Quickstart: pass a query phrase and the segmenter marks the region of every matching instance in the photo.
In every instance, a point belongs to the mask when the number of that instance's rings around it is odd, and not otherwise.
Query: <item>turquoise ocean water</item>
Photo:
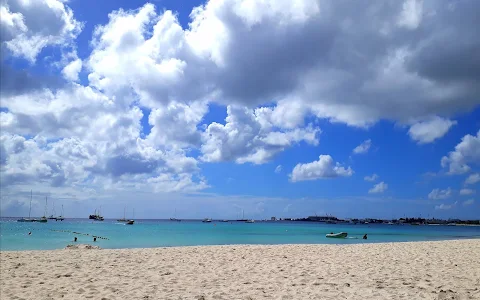
[[[330,224],[306,222],[288,222],[284,221],[270,222],[258,222],[251,224],[233,221],[228,223],[219,222],[205,223],[198,221],[188,221],[176,222],[168,220],[136,220],[135,225],[126,225],[118,223],[114,220],[107,220],[100,222],[84,219],[67,219],[63,221],[50,221],[46,223],[21,223],[11,218],[1,218],[0,223],[0,250],[35,250],[60,249],[73,242],[74,237],[78,237],[78,243],[93,243],[93,234],[108,239],[97,239],[96,244],[102,248],[132,248],[201,245],[256,244],[340,244],[386,242],[422,241],[474,238],[480,238],[480,227],[454,226],[425,226],[370,224]],[[348,232],[349,239],[329,239],[325,237],[328,232]],[[368,240],[361,239],[364,234],[368,234]]]

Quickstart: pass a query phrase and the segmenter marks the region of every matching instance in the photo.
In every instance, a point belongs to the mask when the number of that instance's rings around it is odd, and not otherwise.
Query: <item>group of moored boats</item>
[[[134,221],[133,217],[132,219],[127,219],[126,216],[126,208],[124,208],[124,214],[123,218],[122,218],[115,220],[119,223],[123,223],[127,225],[133,225],[135,221]],[[96,221],[104,221],[104,217],[100,214],[100,210],[95,209],[95,210],[94,214],[89,215],[89,219]],[[134,209],[133,211],[133,216],[134,214]]]
[[[19,222],[33,222],[44,223],[48,222],[48,220],[62,221],[64,220],[63,213],[63,204],[62,207],[62,214],[58,216],[55,216],[55,208],[53,205],[53,213],[50,217],[46,218],[47,204],[47,196],[45,199],[45,211],[44,215],[40,218],[32,218],[31,215],[31,204],[33,196],[33,192],[31,190],[31,197],[30,201],[29,214],[28,218],[21,218],[16,221]]]

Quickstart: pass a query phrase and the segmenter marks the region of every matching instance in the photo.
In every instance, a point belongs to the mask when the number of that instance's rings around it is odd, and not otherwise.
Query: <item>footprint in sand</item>
[[[440,290],[440,291],[437,298],[439,300],[459,300],[463,299],[458,294],[451,290]]]

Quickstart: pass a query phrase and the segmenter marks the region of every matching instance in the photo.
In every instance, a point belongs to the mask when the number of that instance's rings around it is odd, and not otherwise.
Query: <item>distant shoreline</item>
[[[268,219],[251,219],[259,223],[266,222],[270,223],[279,222],[298,222],[340,225],[352,225],[350,224],[359,225],[411,225],[415,226],[419,225],[440,226],[480,226],[480,221],[480,220],[457,220],[457,222],[479,222],[478,224],[449,222],[449,220],[434,219],[437,221],[441,221],[443,223],[426,223],[418,224],[415,222],[397,222],[401,219],[394,219],[397,223],[389,224],[387,219],[344,219],[346,220],[339,219],[334,223],[330,223],[327,221],[322,221],[310,220],[307,218],[283,218],[274,220]],[[235,219],[231,220],[223,218],[213,219],[211,223],[228,221],[227,222],[243,223],[246,220],[237,220]],[[162,218],[157,219],[145,218],[147,219],[137,218],[136,221],[173,221],[169,218]],[[178,221],[196,222],[200,222],[204,219],[185,219],[177,218]],[[75,218],[64,218],[65,221],[72,220],[84,220],[93,221],[87,217]],[[17,217],[8,217],[2,216],[0,219],[9,219],[13,220],[22,218],[25,216]],[[104,218],[104,221],[114,221],[119,218],[114,217],[109,218]],[[364,220],[378,220],[365,223]],[[351,222],[347,220],[361,220],[357,222]],[[31,217],[34,218],[41,218],[39,217]]]

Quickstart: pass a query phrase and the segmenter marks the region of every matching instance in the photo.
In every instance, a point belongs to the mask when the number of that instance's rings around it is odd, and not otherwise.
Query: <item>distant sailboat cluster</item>
[[[33,191],[31,190],[30,204],[28,218],[24,217],[17,220],[17,222],[34,222],[45,223],[49,220],[61,221],[65,220],[64,213],[63,204],[62,207],[61,214],[57,216],[55,205],[55,203],[53,202],[51,214],[47,217],[48,202],[48,198],[45,196],[45,208],[43,216],[39,218],[31,218],[31,208],[33,195]],[[128,225],[133,225],[135,222],[134,218],[135,212],[132,208],[132,219],[126,219],[126,208],[125,206],[123,217],[116,220],[118,223],[122,223]],[[89,215],[89,219],[95,221],[104,221],[105,219],[101,213],[101,206],[100,209],[95,209],[94,213]],[[255,223],[255,219],[246,219],[244,212],[242,209],[242,217],[235,220],[214,220],[220,222],[232,222],[232,221],[248,223]],[[175,207],[174,217],[169,218],[170,221],[181,222],[182,220],[177,218],[177,212]],[[204,223],[210,223],[214,221],[210,218],[206,218],[201,221]]]
[[[53,203],[52,210],[52,214],[46,219],[58,221],[62,221],[64,220],[63,213],[64,215],[63,210],[63,204],[62,207],[62,213],[58,216],[56,216],[55,203]]]
[[[29,214],[28,218],[21,218],[16,221],[19,222],[35,222],[44,223],[48,222],[48,219],[50,219],[58,221],[62,221],[64,220],[63,213],[63,204],[62,207],[62,215],[58,216],[55,216],[55,209],[53,206],[53,213],[50,217],[46,218],[47,213],[48,201],[47,197],[45,197],[45,207],[44,214],[42,217],[38,218],[32,218],[31,215],[31,206],[33,195],[33,191],[31,190],[30,204],[29,207]]]

